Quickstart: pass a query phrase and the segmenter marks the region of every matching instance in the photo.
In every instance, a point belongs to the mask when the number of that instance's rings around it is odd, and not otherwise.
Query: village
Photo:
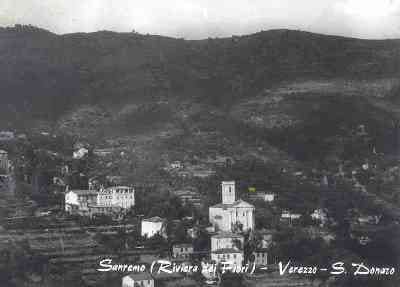
[[[42,267],[56,274],[67,268],[73,279],[87,286],[100,286],[106,282],[112,286],[132,287],[137,286],[196,286],[217,285],[239,282],[252,286],[311,286],[324,279],[317,277],[303,277],[296,275],[279,275],[277,267],[279,262],[290,260],[297,262],[305,261],[323,267],[328,264],[324,258],[309,259],[309,252],[337,250],[336,243],[339,239],[347,238],[354,248],[367,248],[377,237],[398,223],[397,209],[371,195],[356,175],[371,173],[376,167],[374,163],[364,163],[358,168],[346,172],[344,167],[340,166],[335,174],[329,173],[319,174],[314,171],[279,169],[284,178],[290,178],[296,182],[299,192],[315,197],[311,192],[318,193],[312,206],[289,197],[290,204],[285,206],[285,195],[277,184],[266,187],[256,183],[249,185],[243,177],[214,176],[235,168],[236,159],[229,156],[218,156],[212,160],[208,159],[200,166],[208,172],[195,173],[190,162],[178,160],[164,161],[160,169],[160,174],[180,182],[187,182],[191,179],[204,180],[214,177],[212,184],[206,185],[207,195],[203,194],[191,184],[162,192],[153,184],[128,181],[121,176],[89,177],[82,173],[89,171],[89,158],[96,158],[101,161],[116,150],[94,149],[77,143],[68,160],[59,155],[60,151],[38,151],[44,157],[53,159],[51,166],[56,166],[55,171],[40,174],[27,172],[27,152],[18,155],[10,145],[25,146],[26,136],[20,136],[15,140],[6,138],[4,147],[14,151],[12,155],[5,149],[0,150],[0,162],[2,186],[2,206],[7,208],[3,215],[0,230],[0,242],[3,249],[12,244],[27,244],[26,248],[40,260]],[[336,212],[337,205],[329,206],[330,202],[347,196],[356,198],[361,206],[350,206],[338,215],[331,212],[334,207]],[[144,272],[130,272],[132,268],[117,272],[98,272],[101,267],[112,266],[111,261],[122,265],[134,264],[146,267]],[[179,265],[189,272],[150,272],[155,261]],[[28,194],[21,195],[21,186],[37,188],[51,187],[51,191],[34,199]],[[44,270],[29,269],[29,279],[39,285],[47,280]],[[339,184],[338,177],[351,184],[346,192],[334,190],[334,186]],[[306,244],[310,250],[293,252],[300,244]],[[48,141],[52,141],[50,134],[40,134]],[[221,272],[221,266],[228,269],[234,272]],[[196,271],[188,266],[204,266]],[[121,151],[117,151],[120,157],[126,156]],[[305,187],[311,190],[301,191]]]

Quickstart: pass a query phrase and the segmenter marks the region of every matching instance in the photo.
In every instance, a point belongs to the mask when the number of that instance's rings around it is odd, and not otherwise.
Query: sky
[[[286,29],[295,29],[321,33],[371,39],[400,38],[400,0],[0,0],[0,26],[11,26],[15,24],[29,24],[46,29],[58,34],[78,32],[90,32],[104,30],[127,32],[134,30],[140,33],[155,34],[190,39],[200,39],[210,37],[228,37],[234,35],[252,34],[259,31],[279,28]]]

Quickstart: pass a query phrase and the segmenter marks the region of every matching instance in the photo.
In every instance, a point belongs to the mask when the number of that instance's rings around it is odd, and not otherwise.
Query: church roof
[[[166,220],[162,218],[157,216],[155,216],[150,218],[144,219],[141,221],[154,222],[163,222]]]
[[[211,206],[213,208],[228,208],[232,207],[243,208],[253,208],[255,207],[251,204],[247,202],[240,199],[236,201],[231,204],[225,204],[221,203]]]

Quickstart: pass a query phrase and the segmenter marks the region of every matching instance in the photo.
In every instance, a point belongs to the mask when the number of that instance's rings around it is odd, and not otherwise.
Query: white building
[[[69,190],[65,195],[65,211],[71,213],[77,213],[83,215],[90,215],[90,207],[97,205],[97,195],[98,195],[97,191],[89,190]]]
[[[117,186],[111,187],[105,189],[101,189],[98,194],[97,201],[98,206],[107,206],[120,207],[125,209],[129,209],[131,207],[135,205],[135,201],[134,188],[126,186]]]
[[[230,232],[241,231],[237,229],[239,228],[243,231],[252,230],[254,229],[254,206],[242,200],[236,200],[235,187],[235,181],[223,181],[222,184],[222,203],[209,207],[209,221],[214,227],[216,231],[223,231]]]
[[[292,224],[294,222],[299,220],[302,215],[297,213],[293,213],[289,211],[285,210],[284,210],[281,215],[281,220],[284,221],[289,222],[287,223]]]
[[[267,202],[272,202],[275,200],[276,194],[271,192],[261,191],[257,191],[255,192],[251,192],[249,195],[249,199],[254,200],[261,200]]]
[[[149,273],[133,273],[128,275],[127,275],[122,278],[122,287],[154,287],[154,280]]]
[[[243,235],[234,233],[226,232],[221,232],[219,233],[211,236],[211,251],[215,251],[221,249],[231,248],[241,250],[243,249],[244,242],[244,238]]]
[[[155,236],[153,235],[159,234],[165,237],[166,235],[165,224],[166,226],[166,220],[157,216],[155,217],[150,218],[146,219],[143,219],[141,223],[141,236],[149,238]]]
[[[89,189],[91,190],[75,190],[67,191],[65,195],[65,211],[78,214],[91,216],[95,214],[100,214],[117,215],[125,211],[135,204],[134,189],[131,187],[118,186],[116,187],[111,187],[100,191]]]
[[[311,217],[313,220],[318,221],[321,225],[325,225],[327,223],[328,217],[326,211],[323,209],[316,209],[311,215]]]

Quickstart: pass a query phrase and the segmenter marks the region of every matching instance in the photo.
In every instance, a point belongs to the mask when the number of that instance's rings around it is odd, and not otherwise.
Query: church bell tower
[[[221,185],[222,187],[222,203],[225,204],[231,204],[235,202],[236,201],[235,194],[235,181],[223,181]]]

